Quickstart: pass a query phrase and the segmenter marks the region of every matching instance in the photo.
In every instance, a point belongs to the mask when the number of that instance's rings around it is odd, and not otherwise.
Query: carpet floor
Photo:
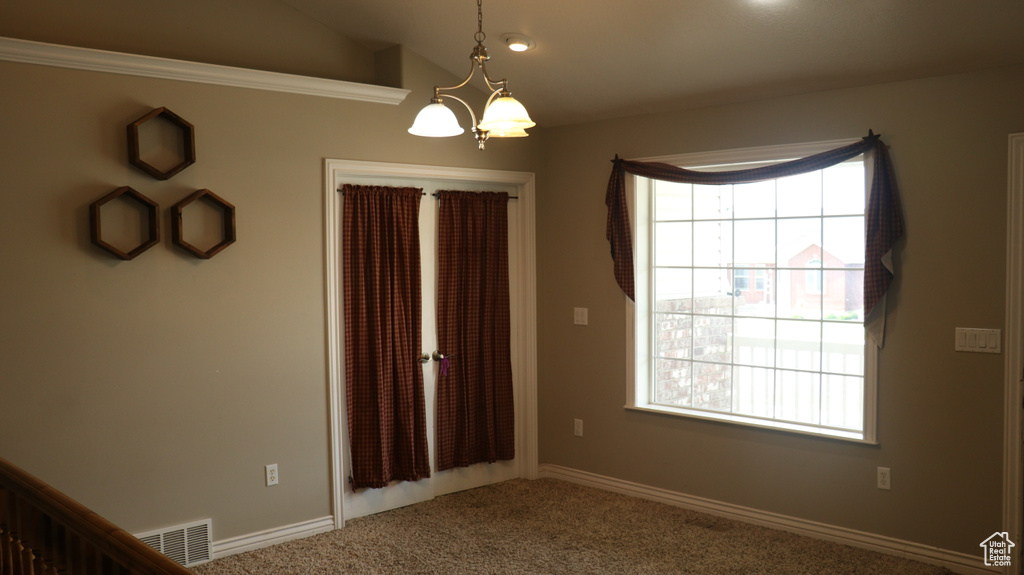
[[[349,521],[345,528],[216,560],[192,568],[197,575],[472,574],[504,574],[571,575],[579,574],[826,575],[937,575],[951,573],[944,568],[705,514],[552,479],[516,480],[445,496],[423,503]]]

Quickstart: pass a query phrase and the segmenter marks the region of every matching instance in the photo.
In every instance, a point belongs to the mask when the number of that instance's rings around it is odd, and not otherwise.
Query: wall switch
[[[1001,330],[995,329],[956,328],[955,335],[955,351],[990,353],[1001,353]]]
[[[574,419],[574,435],[579,437],[583,437],[583,421],[580,419]]]
[[[574,308],[574,325],[581,325],[585,326],[588,325],[588,308]]]
[[[265,466],[266,486],[273,486],[278,484],[278,466],[276,463]]]
[[[883,490],[891,490],[891,469],[886,467],[877,467],[877,488]]]

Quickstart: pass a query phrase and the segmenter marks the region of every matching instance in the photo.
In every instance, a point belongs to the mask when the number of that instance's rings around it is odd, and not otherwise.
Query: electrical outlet
[[[273,486],[278,484],[279,477],[278,476],[278,466],[275,462],[275,464],[266,465],[265,470],[266,482],[266,486]]]
[[[877,467],[877,488],[883,490],[891,490],[891,469],[886,467]]]
[[[574,435],[579,437],[583,437],[583,421],[580,419],[574,419]]]

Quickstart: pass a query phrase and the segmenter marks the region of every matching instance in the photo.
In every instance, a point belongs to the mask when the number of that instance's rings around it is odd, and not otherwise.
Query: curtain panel
[[[380,488],[395,480],[413,481],[430,476],[422,369],[417,361],[420,354],[422,317],[420,248],[418,219],[422,190],[418,188],[394,188],[345,184],[343,188],[343,275],[345,371],[348,426],[352,465],[351,476],[353,488]]]
[[[714,172],[693,171],[662,163],[632,161],[615,158],[605,197],[607,208],[606,236],[610,244],[616,281],[627,296],[635,301],[634,271],[632,237],[626,194],[625,174],[629,173],[653,179],[679,183],[715,185],[748,183],[773,179],[814,171],[832,166],[865,153],[874,152],[873,173],[865,215],[866,243],[864,282],[864,309],[866,318],[883,298],[893,278],[891,255],[894,244],[903,232],[902,213],[888,149],[879,136],[870,132],[866,138],[849,145],[796,160],[745,170]]]
[[[511,358],[507,211],[508,193],[441,191],[439,195],[438,296],[438,348],[449,360],[442,368],[437,385],[437,467],[438,471],[480,463],[514,459],[515,454],[515,434]]]

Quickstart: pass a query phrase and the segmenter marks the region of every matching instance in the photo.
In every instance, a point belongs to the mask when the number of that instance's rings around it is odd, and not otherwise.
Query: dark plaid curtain
[[[721,172],[698,172],[660,163],[622,160],[616,156],[605,199],[608,210],[606,234],[611,246],[615,278],[628,297],[635,301],[632,237],[625,188],[625,173],[630,173],[653,179],[673,182],[717,185],[747,183],[779,178],[826,168],[870,151],[874,151],[874,171],[866,213],[866,251],[864,285],[864,309],[866,317],[885,294],[894,276],[889,257],[896,241],[902,234],[902,214],[895,180],[887,148],[878,135],[870,133],[861,141],[833,150],[791,161],[753,169]]]
[[[507,193],[441,191],[439,211],[438,280],[438,329],[439,351],[450,358],[442,369],[437,385],[437,470],[514,458],[514,417],[510,341],[507,208]]]
[[[343,273],[345,340],[345,370],[348,426],[352,465],[351,474],[353,488],[383,487],[393,480],[416,480],[430,476],[422,369],[417,361],[421,345],[421,275],[418,219],[422,189],[347,185],[343,186]]]

